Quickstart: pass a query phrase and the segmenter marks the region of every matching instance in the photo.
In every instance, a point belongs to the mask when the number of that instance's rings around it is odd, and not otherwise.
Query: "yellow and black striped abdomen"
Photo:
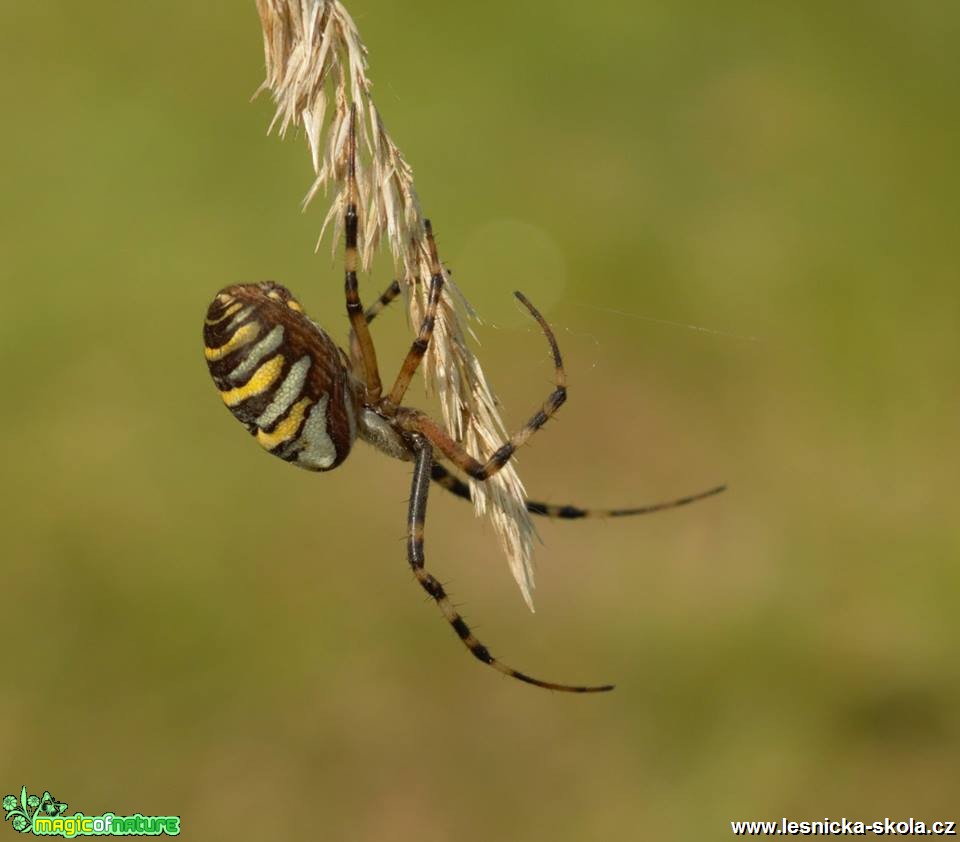
[[[204,350],[210,373],[224,403],[266,450],[305,469],[321,471],[334,468],[346,458],[355,439],[359,403],[337,347],[327,334],[305,315],[300,305],[285,287],[272,282],[231,286],[218,293],[208,309],[204,330]]]

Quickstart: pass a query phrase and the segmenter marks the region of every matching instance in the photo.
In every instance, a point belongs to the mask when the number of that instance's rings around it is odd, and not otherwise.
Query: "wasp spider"
[[[483,481],[497,473],[523,444],[552,417],[566,399],[565,375],[557,342],[545,319],[519,291],[515,295],[538,323],[550,346],[555,369],[555,387],[527,424],[483,461],[478,461],[426,414],[401,403],[430,343],[444,278],[430,223],[425,221],[427,246],[432,275],[427,308],[418,332],[389,391],[384,393],[369,324],[401,292],[396,280],[366,312],[358,293],[357,266],[358,221],[354,164],[355,142],[351,137],[348,196],[344,225],[346,307],[350,323],[350,355],[344,351],[308,316],[289,290],[274,281],[230,286],[218,293],[208,308],[204,332],[206,361],[223,402],[264,448],[288,462],[312,471],[329,471],[344,462],[358,436],[390,456],[415,464],[408,515],[407,555],[413,573],[474,657],[506,675],[546,689],[582,693],[608,691],[614,685],[574,686],[542,681],[503,664],[475,637],[438,580],[424,568],[424,525],[430,480],[463,498],[470,499],[469,486],[436,460],[436,453],[473,479]],[[725,490],[720,486],[692,496],[638,508],[591,510],[527,501],[530,513],[555,518],[638,515],[688,504]]]

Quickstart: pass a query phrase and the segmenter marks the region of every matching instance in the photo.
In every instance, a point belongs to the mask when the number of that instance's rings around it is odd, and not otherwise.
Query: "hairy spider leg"
[[[423,317],[417,336],[408,352],[389,394],[382,403],[382,408],[390,415],[394,414],[405,394],[415,373],[423,360],[433,334],[437,312],[444,282],[444,278],[430,221],[424,220],[431,272],[431,281],[426,312]]]
[[[425,521],[433,455],[431,444],[421,435],[413,434],[411,438],[415,456],[414,470],[408,516],[408,535],[407,546],[409,563],[420,585],[435,601],[443,614],[458,636],[474,657],[504,674],[523,682],[547,689],[575,693],[587,693],[604,692],[614,689],[614,685],[579,686],[559,684],[538,679],[516,670],[497,660],[475,636],[454,606],[440,582],[426,570],[424,552]]]
[[[671,500],[631,508],[596,508],[586,509],[568,504],[552,504],[530,500],[525,501],[527,511],[533,514],[555,519],[574,519],[620,517],[648,514],[680,507],[702,500],[726,491],[727,485],[720,485],[699,493]],[[443,466],[435,462],[432,467],[432,480],[454,495],[468,501],[472,499],[470,487]]]
[[[387,307],[399,296],[401,289],[399,281],[393,280],[387,288],[381,295],[378,300],[365,311],[365,318],[368,325]]]
[[[356,173],[356,106],[352,104],[351,109],[348,145],[347,200],[344,223],[345,247],[345,289],[346,307],[352,330],[356,338],[362,363],[366,392],[365,403],[372,405],[379,401],[382,388],[377,362],[376,353],[359,293],[357,276],[358,260],[358,191]]]
[[[565,375],[560,351],[553,332],[541,314],[521,292],[514,293],[539,324],[549,343],[555,367],[555,387],[541,408],[532,416],[524,427],[496,450],[486,462],[482,463],[471,455],[435,422],[422,412],[402,407],[397,410],[397,419],[403,429],[422,434],[450,461],[472,478],[478,480],[489,479],[504,467],[517,449],[525,444],[556,412],[565,401],[567,396]]]

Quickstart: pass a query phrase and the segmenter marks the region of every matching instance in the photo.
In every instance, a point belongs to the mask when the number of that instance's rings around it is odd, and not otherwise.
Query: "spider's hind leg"
[[[726,485],[720,485],[702,492],[667,501],[644,505],[639,507],[596,509],[586,509],[567,504],[563,505],[551,504],[529,500],[525,500],[525,508],[532,514],[557,519],[571,519],[620,517],[647,514],[676,508],[696,502],[718,494],[726,490]],[[433,481],[457,497],[468,500],[472,499],[470,487],[440,464],[434,463],[431,474]]]
[[[518,680],[547,689],[577,693],[602,692],[612,690],[614,685],[584,686],[563,685],[540,680],[513,669],[494,658],[489,651],[474,635],[447,595],[441,583],[425,569],[424,552],[424,534],[427,500],[431,478],[432,448],[426,438],[414,433],[411,438],[415,456],[415,463],[408,517],[408,560],[413,571],[422,588],[434,599],[447,620],[474,657],[497,670]]]

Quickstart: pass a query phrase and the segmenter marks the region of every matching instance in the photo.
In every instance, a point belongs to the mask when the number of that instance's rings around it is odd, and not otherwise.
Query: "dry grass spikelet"
[[[367,50],[351,17],[340,0],[256,0],[264,36],[266,78],[260,90],[269,90],[277,107],[271,126],[283,136],[291,126],[304,128],[316,176],[304,200],[304,207],[320,194],[334,193],[321,230],[320,240],[332,221],[334,249],[339,240],[346,201],[347,146],[351,109],[355,107],[358,118],[358,211],[361,221],[359,246],[364,270],[369,270],[375,252],[386,240],[404,290],[412,323],[417,326],[425,309],[430,277],[422,213],[414,186],[412,170],[387,131],[371,96],[372,86],[367,74]],[[469,317],[476,317],[448,276],[433,337],[423,368],[426,387],[439,395],[446,430],[477,458],[485,458],[506,436],[494,396],[478,360],[469,347],[456,307],[460,303]],[[532,610],[534,528],[525,506],[525,491],[512,462],[485,484],[470,480],[476,512],[491,518],[523,597]]]

